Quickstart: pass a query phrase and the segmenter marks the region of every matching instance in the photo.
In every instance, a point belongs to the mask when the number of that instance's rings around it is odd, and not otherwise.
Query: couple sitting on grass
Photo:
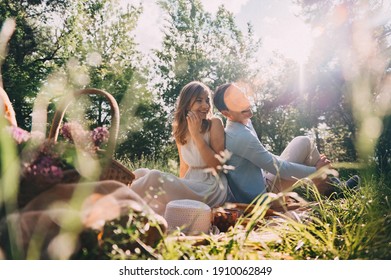
[[[15,243],[20,250],[20,257],[26,257],[30,248],[37,248],[37,258],[67,258],[77,251],[80,244],[69,244],[58,237],[60,232],[83,231],[90,228],[102,233],[104,229],[110,238],[110,229],[106,229],[105,223],[127,214],[130,210],[145,215],[165,231],[168,222],[160,216],[165,214],[166,205],[173,200],[189,199],[203,202],[212,207],[218,207],[227,202],[249,203],[265,192],[286,192],[298,179],[307,177],[322,167],[330,165],[330,161],[326,157],[322,156],[307,137],[298,137],[291,142],[280,157],[270,154],[260,142],[251,124],[252,113],[250,104],[244,92],[234,84],[221,85],[214,95],[214,104],[228,120],[225,131],[221,119],[212,116],[211,93],[208,87],[199,82],[191,82],[182,89],[179,97],[173,125],[173,132],[178,148],[180,159],[180,178],[173,175],[155,170],[139,169],[134,171],[136,178],[129,187],[119,182],[110,180],[84,183],[59,183],[31,198],[29,202],[18,211],[4,212],[4,206],[0,200],[0,254],[2,254],[2,245],[7,243],[9,232],[15,236]],[[0,106],[10,126],[17,126],[14,110],[6,93],[0,86]],[[235,170],[228,170],[227,175],[219,168],[222,164],[216,156],[226,149],[233,153],[227,164],[233,166]],[[335,188],[328,178],[319,178],[316,182],[319,192],[329,195]],[[146,244],[153,245],[160,239],[160,231],[154,226],[144,235]],[[347,181],[346,185],[356,185],[358,181],[354,178]],[[72,226],[65,217],[72,217]],[[78,202],[73,207],[74,196]],[[40,236],[36,241],[35,236]]]
[[[222,120],[212,115],[212,94],[209,88],[201,82],[194,81],[184,86],[178,98],[176,111],[174,116],[173,133],[178,149],[180,161],[180,174],[179,178],[171,174],[161,172],[157,170],[141,169],[135,170],[136,179],[130,187],[149,204],[156,213],[163,215],[167,204],[172,200],[189,199],[200,201],[205,203],[212,207],[218,207],[227,202],[250,203],[265,192],[272,192],[277,193],[287,191],[299,179],[307,177],[323,167],[329,167],[331,163],[325,156],[320,154],[313,141],[304,136],[297,137],[292,140],[280,156],[274,155],[265,149],[259,140],[250,120],[252,116],[251,105],[244,91],[234,83],[225,84],[218,87],[213,97],[214,106],[228,119],[224,130]],[[335,184],[340,183],[337,178],[330,179],[324,175],[314,180],[320,194],[329,195],[336,189]],[[234,166],[234,170],[228,170],[227,175],[219,168],[222,164],[216,156],[226,149],[232,154],[226,165]],[[347,185],[352,187],[358,184],[359,177],[355,177],[348,180]],[[217,172],[205,172],[212,169]]]

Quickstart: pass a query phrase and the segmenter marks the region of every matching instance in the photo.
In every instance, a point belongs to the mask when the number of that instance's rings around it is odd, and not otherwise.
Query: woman
[[[0,104],[5,107],[1,108],[0,109],[0,113],[1,111],[4,115],[6,120],[8,121],[8,125],[16,127],[17,126],[16,115],[15,117],[15,112],[9,98],[7,94],[1,86],[0,87]],[[0,78],[1,80],[1,76],[0,74]]]
[[[204,202],[211,207],[215,207],[222,204],[226,201],[227,193],[227,181],[224,173],[217,176],[211,172],[207,172],[207,169],[212,170],[218,170],[218,167],[223,164],[214,156],[224,150],[224,128],[221,119],[212,116],[211,96],[211,92],[209,88],[201,82],[194,81],[184,86],[180,93],[177,103],[176,111],[174,116],[173,131],[179,154],[180,160],[180,178],[173,175],[161,172],[157,170],[139,169],[135,171],[136,179],[131,185],[131,189],[140,195],[158,214],[163,215],[165,210],[166,204],[172,200],[183,199],[190,199]]]

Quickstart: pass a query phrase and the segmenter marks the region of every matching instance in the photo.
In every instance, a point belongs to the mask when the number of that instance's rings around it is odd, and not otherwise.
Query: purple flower
[[[107,143],[109,138],[109,132],[107,128],[105,127],[98,127],[94,129],[91,134],[92,140],[95,146],[98,147],[103,143]]]
[[[13,127],[7,127],[7,128],[10,133],[12,137],[17,143],[18,144],[20,144],[28,141],[31,137],[30,133],[16,126],[11,126]]]
[[[60,132],[63,137],[67,140],[73,143],[78,143],[79,147],[83,147],[88,150],[90,148],[98,147],[102,144],[108,142],[109,136],[109,130],[105,127],[99,127],[95,128],[92,132],[88,132],[77,122],[70,122],[68,123],[64,123],[62,127]],[[94,147],[90,147],[92,143]]]
[[[74,143],[86,143],[87,140],[88,142],[88,132],[84,130],[84,128],[77,122],[70,122],[68,123],[64,123],[61,129],[61,135],[67,140]]]
[[[43,176],[50,180],[57,180],[62,178],[63,176],[62,164],[61,160],[57,158],[53,158],[42,153],[40,154],[39,154],[36,160],[31,164],[28,164],[24,167],[26,167],[25,171],[26,175],[41,176]]]
[[[64,170],[74,167],[74,160],[78,153],[87,153],[92,156],[98,156],[97,152],[100,148],[98,147],[109,140],[109,130],[105,127],[98,127],[91,131],[87,131],[77,122],[70,122],[68,123],[64,123],[60,131],[61,134],[66,141],[61,141],[57,142],[47,139],[35,146],[29,151],[24,153],[24,160],[22,160],[24,168],[24,175],[28,178],[29,176],[44,177],[45,181],[54,183],[60,181],[64,176]],[[23,139],[29,139],[25,138],[20,138]]]
[[[71,124],[69,123],[64,123],[60,130],[60,134],[67,140],[72,142],[73,141],[72,137],[71,128]]]

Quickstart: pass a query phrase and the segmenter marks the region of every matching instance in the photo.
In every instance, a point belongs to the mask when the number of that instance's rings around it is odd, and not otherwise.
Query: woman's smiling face
[[[188,110],[193,112],[197,114],[201,119],[206,119],[211,110],[211,106],[209,94],[207,92],[203,92],[193,100],[191,105],[189,109]]]

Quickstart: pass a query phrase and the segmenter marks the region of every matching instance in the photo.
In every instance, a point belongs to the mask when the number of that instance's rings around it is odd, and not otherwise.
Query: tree
[[[256,61],[256,54],[259,48],[260,42],[255,39],[251,25],[245,34],[236,26],[233,15],[221,6],[215,16],[205,11],[200,1],[180,0],[166,0],[159,2],[166,15],[165,21],[163,44],[162,49],[155,50],[153,80],[157,82],[153,84],[155,100],[160,106],[160,113],[159,121],[164,129],[161,136],[169,143],[171,133],[170,116],[180,91],[184,85],[193,80],[199,80],[210,86],[212,90],[222,83],[248,79],[254,76],[256,72],[252,67]]]
[[[275,52],[269,59],[259,66],[259,73],[251,82],[252,88],[247,89],[254,102],[254,115],[252,119],[252,123],[262,143],[272,152],[276,154],[280,154],[292,138],[300,134],[300,127],[297,121],[300,96],[298,85],[299,80],[296,74],[298,72],[297,65],[292,61]]]
[[[70,16],[67,20],[68,26],[64,27],[72,30],[64,43],[68,48],[62,53],[64,58],[71,61],[72,74],[82,75],[84,71],[88,76],[86,80],[80,81],[76,79],[77,87],[89,86],[106,90],[113,95],[120,104],[122,123],[122,131],[133,129],[131,120],[138,103],[148,97],[146,91],[146,78],[140,63],[141,57],[136,48],[133,32],[143,8],[128,5],[125,9],[119,2],[105,0],[96,0],[92,1],[82,1],[76,2]],[[97,125],[107,124],[110,119],[109,114],[109,108],[105,107],[101,98],[92,98],[93,104],[87,112],[89,120]]]
[[[73,16],[68,19],[73,30],[72,36],[67,39],[68,52],[67,56],[76,58],[77,64],[81,71],[87,71],[89,79],[85,82],[90,86],[104,89],[111,93],[119,102],[121,115],[121,128],[118,141],[117,157],[134,159],[147,155],[160,155],[163,149],[167,138],[163,137],[167,130],[163,129],[166,124],[159,121],[163,116],[151,99],[151,93],[147,85],[147,74],[146,67],[142,63],[142,55],[137,51],[132,31],[136,26],[139,16],[142,12],[142,6],[129,6],[125,9],[119,2],[103,0],[96,1],[78,2],[74,7]],[[93,103],[87,113],[89,122],[98,125],[106,124],[110,119],[109,110],[104,105],[104,100],[97,98],[92,98]]]
[[[29,129],[31,125],[30,117],[33,103],[39,99],[45,99],[44,103],[55,101],[57,97],[70,91],[85,87],[94,87],[106,90],[116,98],[120,105],[121,117],[121,130],[118,138],[120,150],[123,154],[137,155],[149,152],[156,141],[136,141],[140,143],[135,150],[128,141],[134,141],[143,129],[143,123],[140,122],[138,104],[143,108],[150,102],[151,95],[146,87],[147,83],[146,72],[141,63],[141,55],[136,50],[133,32],[143,7],[129,5],[125,7],[119,1],[99,0],[88,1],[34,1],[34,7],[23,1],[8,1],[2,7],[1,11],[15,16],[20,12],[23,16],[28,15],[28,19],[23,18],[26,26],[17,30],[12,43],[18,46],[20,41],[24,40],[26,56],[21,51],[10,46],[10,54],[4,69],[7,74],[5,84],[16,108],[22,108],[18,112],[19,125]],[[92,103],[84,104],[86,119],[79,116],[78,121],[86,120],[86,124],[92,126],[108,125],[110,121],[109,109],[102,98],[98,97],[89,98]],[[32,30],[27,23],[33,22],[35,32],[30,32],[31,45],[28,40],[21,38],[19,30]],[[76,106],[71,106],[68,111],[77,111]],[[63,9],[58,8],[56,4],[63,3]],[[55,38],[54,42],[49,37]],[[53,9],[42,9],[48,7]],[[18,59],[13,57],[23,57]]]
[[[162,50],[156,50],[155,70],[158,81],[155,85],[157,93],[164,105],[172,109],[182,87],[192,80],[201,80],[213,88],[224,82],[249,79],[256,74],[251,67],[256,60],[256,53],[259,47],[259,42],[255,38],[250,25],[247,34],[243,34],[235,24],[233,14],[220,7],[215,17],[204,10],[200,1],[178,0],[159,1],[167,15]]]
[[[27,0],[18,1],[12,0],[3,0],[0,4],[0,26],[8,18],[14,18],[16,22],[16,29],[10,41],[8,55],[2,67],[3,80],[4,86],[16,111],[16,115],[19,127],[30,128],[30,117],[33,100],[42,82],[52,70],[50,62],[56,60],[58,50],[62,47],[59,40],[61,36],[53,37],[49,24],[53,19],[49,16],[56,13],[61,14],[66,10],[69,1],[63,0],[44,1],[36,0],[35,1]]]
[[[390,49],[389,38],[391,34],[389,17],[390,7],[383,1],[360,1],[356,0],[334,1],[313,1],[302,0],[294,2],[302,6],[302,15],[318,35],[308,64],[306,75],[311,82],[307,87],[308,104],[312,109],[311,116],[324,116],[329,128],[338,127],[338,132],[344,134],[345,149],[348,151],[347,155],[353,160],[357,159],[357,150],[360,158],[365,159],[372,157],[375,143],[380,135],[382,125],[388,125],[381,120],[389,113],[389,104],[379,105],[378,99],[385,95],[384,92],[389,86]],[[390,145],[381,140],[380,145]],[[384,147],[377,150],[384,151]],[[378,159],[383,158],[378,155]]]

